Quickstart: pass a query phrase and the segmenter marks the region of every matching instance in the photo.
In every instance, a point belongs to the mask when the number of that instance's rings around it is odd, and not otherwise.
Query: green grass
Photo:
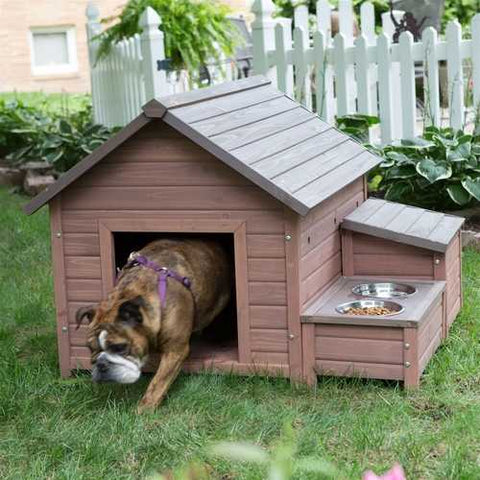
[[[62,114],[68,115],[66,114],[83,109],[87,105],[91,103],[91,95],[83,94],[52,93],[48,94],[43,92],[4,92],[0,94],[0,99],[4,99],[6,101],[19,100],[30,106],[40,108],[47,113]]]
[[[408,480],[431,479],[480,479],[480,362],[478,308],[480,301],[480,255],[472,250],[464,253],[465,305],[452,330],[449,338],[435,356],[424,375],[421,390],[406,393],[396,382],[369,381],[325,378],[320,381],[316,393],[304,388],[293,388],[286,380],[208,375],[181,375],[163,406],[154,413],[143,416],[135,414],[137,402],[146,386],[148,378],[130,386],[93,385],[87,375],[62,381],[58,373],[47,212],[43,210],[32,217],[25,217],[20,209],[25,200],[0,188],[0,305],[0,479],[143,479],[152,472],[163,472],[183,466],[193,461],[208,462],[214,478],[264,479],[262,467],[210,459],[204,452],[206,446],[215,440],[244,440],[270,448],[277,442],[286,424],[293,425],[298,437],[298,455],[322,457],[338,465],[338,479],[360,479],[364,469],[384,470],[397,460],[406,467]]]

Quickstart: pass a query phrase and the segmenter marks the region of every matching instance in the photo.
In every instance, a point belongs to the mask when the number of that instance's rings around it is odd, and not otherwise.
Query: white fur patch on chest
[[[98,342],[100,346],[100,347],[104,352],[106,349],[106,338],[108,334],[108,333],[106,330],[102,330],[98,336]]]

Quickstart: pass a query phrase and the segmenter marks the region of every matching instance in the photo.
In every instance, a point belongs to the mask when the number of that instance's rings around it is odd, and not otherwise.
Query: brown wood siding
[[[353,248],[353,275],[376,276],[386,276],[407,277],[421,279],[434,279],[434,267],[433,252],[423,249],[367,235],[353,232],[352,236]]]
[[[446,315],[447,327],[448,329],[455,319],[461,307],[462,302],[461,281],[461,244],[460,235],[459,233],[448,247],[445,256],[445,260],[446,280],[447,284],[446,291],[446,311],[447,309]]]
[[[160,121],[154,121],[108,156],[104,160],[62,193],[62,221],[64,229],[65,261],[69,330],[71,334],[71,366],[88,365],[88,351],[85,347],[85,327],[74,330],[75,311],[81,306],[98,302],[102,295],[102,278],[100,264],[99,222],[104,220],[132,218],[146,219],[159,215],[173,219],[240,220],[245,222],[246,231],[247,269],[250,327],[250,349],[253,362],[272,365],[288,365],[287,316],[287,300],[283,205],[188,140],[183,138]]]
[[[344,217],[350,213],[364,201],[364,193],[363,179],[359,179],[311,211],[301,222],[300,267],[300,301],[302,309],[317,297],[341,275],[342,269],[342,262],[339,226]]]
[[[403,379],[403,331],[399,328],[332,325],[315,325],[315,368],[318,374],[325,375],[354,376],[361,376],[370,378]]]

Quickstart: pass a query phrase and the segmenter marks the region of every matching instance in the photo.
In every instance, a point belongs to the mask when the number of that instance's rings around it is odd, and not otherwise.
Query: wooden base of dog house
[[[446,335],[447,329],[445,306],[444,301],[445,281],[424,281],[401,279],[400,283],[407,283],[416,288],[416,294],[403,298],[397,298],[393,300],[404,308],[403,312],[390,316],[355,316],[338,313],[335,309],[338,305],[359,299],[351,291],[356,284],[382,281],[380,278],[342,277],[315,303],[308,308],[302,316],[303,327],[308,329],[310,335],[308,349],[312,354],[305,357],[311,361],[305,365],[306,376],[311,381],[317,375],[354,376],[370,378],[402,380],[406,388],[419,386],[420,377],[430,359]],[[396,281],[390,278],[383,281]]]

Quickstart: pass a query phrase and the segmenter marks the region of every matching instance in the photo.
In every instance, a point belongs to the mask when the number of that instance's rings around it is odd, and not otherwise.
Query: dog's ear
[[[134,298],[124,302],[120,305],[117,320],[130,326],[140,325],[143,321],[143,316],[140,310],[141,307],[145,307],[146,305],[144,298],[142,296],[138,296]]]
[[[81,323],[84,317],[85,318],[86,317],[89,323],[92,321],[95,316],[96,311],[96,307],[93,305],[89,305],[91,306],[83,307],[79,308],[76,313],[76,321],[77,329],[79,328]]]

